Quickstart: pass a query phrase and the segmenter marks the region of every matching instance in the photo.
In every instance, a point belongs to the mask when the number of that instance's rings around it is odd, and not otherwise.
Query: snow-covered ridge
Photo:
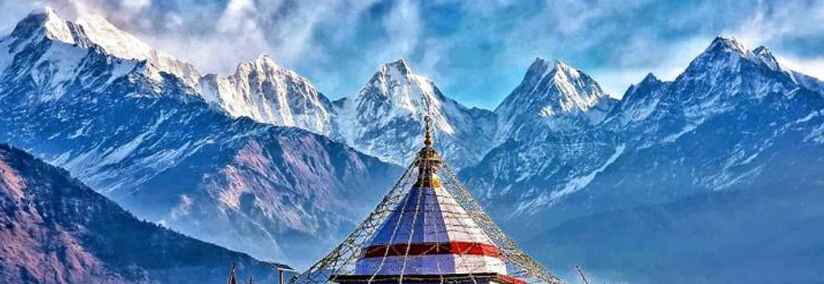
[[[13,41],[15,46],[19,48],[25,40],[29,42],[42,40],[34,37],[40,35],[45,39],[81,48],[90,48],[95,45],[107,54],[121,59],[147,62],[146,71],[151,76],[159,78],[159,72],[166,72],[176,76],[192,87],[195,87],[200,74],[193,65],[176,59],[151,47],[130,34],[119,29],[99,15],[87,14],[80,15],[73,21],[66,20],[49,7],[44,7],[33,11],[19,23],[11,35],[5,37],[2,41]]]
[[[321,134],[330,135],[331,129],[332,110],[331,103],[305,78],[292,71],[279,66],[268,55],[262,55],[250,62],[240,64],[232,75],[217,75],[211,74],[203,77],[200,81],[202,95],[206,101],[218,106],[234,117],[245,116],[260,122],[283,126],[300,127]]]

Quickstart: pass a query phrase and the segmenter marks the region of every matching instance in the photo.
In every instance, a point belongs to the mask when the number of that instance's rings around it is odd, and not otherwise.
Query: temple
[[[372,213],[340,246],[295,279],[292,283],[422,283],[495,283],[518,284],[529,282],[560,283],[557,278],[545,272],[542,266],[527,256],[496,226],[448,169],[433,145],[431,121],[427,116],[425,120],[423,145],[413,162],[396,185]],[[440,173],[449,177],[443,181]]]

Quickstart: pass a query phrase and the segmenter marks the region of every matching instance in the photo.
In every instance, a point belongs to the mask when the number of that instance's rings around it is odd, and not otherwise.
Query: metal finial
[[[425,122],[425,126],[424,131],[425,131],[424,136],[424,145],[426,146],[430,146],[432,145],[431,124],[431,119],[429,115],[426,115],[424,118]]]

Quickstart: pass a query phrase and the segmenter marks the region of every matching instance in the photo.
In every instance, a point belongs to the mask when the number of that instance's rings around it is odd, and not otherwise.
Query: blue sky
[[[0,2],[0,31],[6,32],[35,6],[50,5],[62,14],[97,13],[163,51],[193,63],[205,72],[231,72],[238,63],[249,60],[262,53],[270,54],[277,62],[309,78],[326,95],[334,99],[355,94],[382,63],[405,57],[416,72],[430,76],[445,94],[469,105],[492,109],[515,87],[533,58],[559,59],[592,75],[611,95],[620,96],[630,84],[640,81],[646,73],[652,72],[664,79],[672,79],[718,35],[734,37],[751,48],[761,45],[769,46],[785,66],[822,78],[824,68],[824,1],[590,1],[486,0],[464,1],[440,0],[358,1],[224,0],[216,1],[192,0],[52,0],[31,2],[7,0]]]

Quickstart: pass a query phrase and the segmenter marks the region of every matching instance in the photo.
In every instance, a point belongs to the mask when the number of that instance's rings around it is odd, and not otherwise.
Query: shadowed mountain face
[[[61,19],[49,11],[31,15],[19,23],[11,35],[0,40],[2,63],[0,70],[0,114],[0,138],[70,172],[84,182],[138,215],[186,234],[261,258],[303,265],[316,258],[362,218],[369,204],[374,204],[398,174],[398,168],[357,152],[326,137],[296,128],[275,127],[243,118],[236,119],[210,106],[193,84],[152,60],[124,59],[97,44],[83,27]]]
[[[581,263],[598,278],[620,280],[636,283],[818,283],[824,276],[824,271],[817,268],[824,260],[824,245],[819,238],[824,232],[821,226],[824,222],[824,193],[821,189],[824,183],[780,190],[759,188],[743,188],[715,193],[705,193],[669,203],[607,212],[571,220],[549,230],[543,230],[533,239],[526,241],[540,259],[557,267],[570,267]]]
[[[582,264],[594,273],[600,272],[640,282],[724,283],[736,281],[733,276],[749,267],[766,267],[780,264],[780,259],[798,263],[791,271],[797,272],[800,283],[819,277],[811,265],[820,253],[820,242],[814,236],[821,233],[800,225],[817,223],[823,216],[806,201],[820,199],[817,192],[824,184],[821,174],[824,162],[824,96],[817,87],[820,81],[804,81],[794,72],[781,68],[765,48],[749,50],[733,40],[718,38],[672,82],[663,82],[651,75],[628,90],[623,99],[615,104],[601,122],[586,127],[576,123],[569,127],[560,127],[553,117],[533,117],[549,127],[532,127],[534,139],[510,140],[493,149],[479,165],[462,170],[462,175],[500,221],[532,250],[540,253],[547,264],[564,270],[574,264]],[[772,236],[775,240],[773,260],[758,261],[750,258],[769,257],[752,251],[764,246],[766,250]],[[755,271],[740,277],[763,283],[786,283],[780,278],[756,278]],[[789,236],[793,242],[779,237],[785,225],[809,233]],[[744,217],[748,213],[764,217],[762,222]],[[723,229],[725,225],[740,229],[742,234]],[[722,262],[701,262],[702,258],[714,258]],[[771,197],[782,200],[780,204],[769,204]],[[764,232],[761,236],[748,237],[746,233]],[[778,253],[778,247],[788,250],[785,254]],[[620,260],[634,261],[624,265]],[[691,236],[692,231],[703,237]]]
[[[6,283],[223,283],[230,263],[236,263],[245,273],[266,281],[275,281],[274,264],[258,261],[245,254],[235,252],[179,234],[151,223],[139,220],[114,203],[69,176],[67,171],[49,165],[20,150],[0,144],[0,228],[0,241],[3,245],[0,251],[0,278]]]

